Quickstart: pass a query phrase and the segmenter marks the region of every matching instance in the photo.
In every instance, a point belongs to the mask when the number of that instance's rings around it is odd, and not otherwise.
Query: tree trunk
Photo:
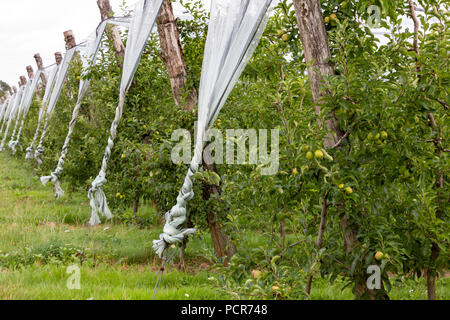
[[[431,252],[429,260],[429,267],[426,271],[428,300],[436,300],[436,288],[435,284],[437,275],[436,262],[440,254],[440,249],[437,243],[433,241],[431,248]],[[417,17],[414,4],[412,0],[409,0],[409,7],[414,26],[414,32],[413,49],[419,57],[420,54],[419,47],[419,21]],[[434,132],[438,133],[438,137],[433,141],[435,148],[435,152],[438,157],[441,157],[442,153],[442,143],[441,136],[442,132],[438,130],[437,124],[434,117],[433,113],[427,113],[430,122],[430,126]],[[438,195],[437,199],[438,203],[438,209],[435,216],[439,219],[442,219],[442,208],[441,206],[443,201],[441,191],[444,185],[444,180],[443,171],[439,169],[437,181],[435,185],[438,190]],[[421,74],[422,68],[419,63],[418,59],[416,59],[418,76],[419,82],[421,79]]]
[[[236,248],[227,235],[224,233],[220,224],[217,220],[217,215],[211,208],[207,214],[207,220],[211,235],[215,252],[219,258],[225,258],[224,265],[227,266],[229,262],[229,260],[236,251]],[[221,194],[221,187],[217,185],[211,185],[203,184],[203,199],[206,201],[210,199],[214,194]],[[207,164],[213,161],[207,161],[203,160],[203,166],[206,170],[211,171],[218,173],[217,169],[215,164]]]
[[[324,22],[320,0],[293,0],[299,28],[301,40],[306,62],[308,65],[308,75],[313,99],[316,104],[315,111],[317,115],[320,113],[321,98],[328,93],[321,92],[322,81],[324,77],[334,75],[334,68],[331,61],[331,54],[328,42],[328,37]],[[324,140],[324,147],[328,148],[333,146],[344,139],[344,133],[339,129],[336,114],[331,114],[331,118],[325,122],[327,128],[330,133]],[[344,241],[347,252],[350,252],[353,247],[357,242],[356,233],[345,216],[341,221],[341,225],[344,236]],[[360,298],[364,293],[369,291],[364,280],[358,277],[354,279],[355,283],[356,298]],[[343,209],[343,205],[337,205]]]
[[[317,103],[315,110],[317,116],[320,112],[320,99],[325,95],[321,90],[321,84],[323,77],[334,75],[334,69],[331,60],[331,55],[328,42],[328,38],[323,18],[320,1],[318,0],[294,0],[294,5],[299,27],[301,40],[306,61],[308,65],[308,75],[314,102]],[[326,121],[326,127],[332,134],[325,139],[324,146],[327,148],[332,146],[344,136],[343,132],[339,129],[336,115],[332,114],[330,119]]]
[[[172,5],[170,0],[164,0],[157,20],[157,24],[160,41],[161,51],[161,56],[169,75],[172,90],[176,106],[183,105],[185,109],[189,111],[193,110],[197,102],[197,90],[194,88],[189,88],[190,91],[186,101],[183,103],[183,96],[186,92],[187,69],[182,48],[176,19],[173,13]]]
[[[106,34],[108,38],[112,43],[115,49],[116,59],[119,66],[122,70],[125,53],[125,47],[121,38],[119,31],[117,27],[110,24],[106,26]],[[100,12],[101,18],[101,22],[114,16],[114,13],[110,4],[109,0],[97,0],[97,2]]]
[[[140,198],[141,197],[137,196],[134,201],[133,208],[133,215],[135,216],[137,214],[139,207],[139,202]]]
[[[326,220],[328,204],[327,200],[327,196],[325,193],[322,198],[321,216],[319,229],[318,234],[318,236],[315,244],[318,250],[322,247],[323,240],[323,236],[325,232],[326,226]],[[307,295],[310,295],[311,290],[312,286],[312,282],[314,277],[312,273],[307,282],[305,290]]]
[[[427,269],[426,277],[427,281],[427,295],[429,300],[436,300],[436,284],[437,272],[434,266],[436,261],[439,256],[440,252],[440,250],[438,246],[434,241],[431,248],[430,263],[431,267]]]
[[[436,261],[440,254],[440,249],[437,243],[433,241],[431,248],[431,252],[429,262],[429,267],[427,270],[427,292],[429,300],[436,300],[436,288],[435,284],[437,276]],[[443,190],[444,184],[444,175],[442,170],[438,170],[438,178],[435,185],[438,190],[438,195],[437,199],[438,203],[438,208],[436,211],[436,217],[441,220],[443,216],[443,211],[442,206],[444,201],[441,190]],[[429,112],[428,115],[433,132],[438,132],[438,135],[434,141],[436,155],[440,158],[442,155],[442,148],[443,150],[441,135],[442,135],[442,131],[438,129],[433,113]]]

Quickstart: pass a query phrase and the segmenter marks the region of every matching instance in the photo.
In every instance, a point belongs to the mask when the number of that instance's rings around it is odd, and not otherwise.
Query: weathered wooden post
[[[25,76],[20,76],[20,80],[19,82],[21,86],[23,86],[27,84],[27,81]]]
[[[64,40],[66,44],[65,46],[66,50],[69,50],[76,46],[75,36],[74,35],[72,30],[68,30],[63,33],[64,35]],[[73,91],[69,83],[67,81],[67,86],[69,90],[69,95],[72,100],[74,96]],[[80,59],[79,61],[79,56],[75,54],[73,60],[78,62],[81,63]]]
[[[63,33],[64,34],[64,38],[66,45],[66,50],[68,50],[76,46],[76,43],[74,35],[72,30],[68,30]]]
[[[181,45],[179,32],[176,19],[173,12],[173,8],[170,0],[164,0],[156,22],[157,24],[160,41],[162,59],[169,74],[171,86],[176,106],[179,106],[181,102],[182,94],[186,91],[187,69],[182,48]],[[197,91],[194,86],[190,91],[188,98],[184,106],[189,111],[193,109],[197,103]]]
[[[53,55],[55,55],[55,60],[57,65],[60,65],[62,61],[62,56],[61,52],[57,52]]]
[[[44,68],[43,62],[41,57],[39,53],[36,53],[34,56],[35,61],[38,68],[38,70],[42,71],[40,77],[42,81],[43,87],[45,89],[47,83],[47,79],[45,73],[43,72]]]
[[[125,47],[120,36],[119,31],[117,27],[109,24],[106,28],[106,34],[109,39],[113,44],[116,54],[116,58],[119,66],[122,70],[123,64],[123,60],[125,56]],[[109,0],[97,0],[97,4],[100,11],[101,21],[106,20],[114,16],[114,14],[111,6]]]
[[[30,65],[26,67],[27,73],[30,80],[33,79],[34,79],[34,71],[31,65]]]

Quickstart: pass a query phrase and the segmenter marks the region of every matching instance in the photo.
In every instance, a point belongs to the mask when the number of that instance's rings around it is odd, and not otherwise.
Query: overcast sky
[[[30,65],[36,70],[36,65],[33,57],[35,53],[40,53],[46,67],[54,63],[54,53],[58,51],[65,52],[63,32],[72,29],[78,43],[86,39],[94,30],[100,21],[100,16],[96,0],[0,0],[0,80],[6,81],[11,85],[16,85],[20,75],[26,75],[26,66]],[[119,12],[119,7],[123,0],[110,0],[115,12]],[[127,6],[131,9],[138,0],[127,0]],[[175,7],[176,15],[180,15],[184,9],[179,5]],[[209,7],[210,0],[202,0]]]

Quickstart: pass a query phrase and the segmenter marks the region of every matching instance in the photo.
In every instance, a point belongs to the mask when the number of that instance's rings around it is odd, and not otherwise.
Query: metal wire
[[[156,281],[152,297],[151,301],[152,300],[154,300],[159,290],[161,283],[162,278],[165,270],[165,267],[167,263],[172,261],[176,253],[176,251],[173,251],[173,252],[169,258],[168,257],[168,247],[164,250],[163,257],[162,261],[163,259],[162,265],[158,273],[157,281]]]
[[[79,251],[80,261],[80,266],[86,260],[85,245],[89,235],[91,226],[88,224],[87,230],[86,230],[83,242],[81,249],[80,253]]]

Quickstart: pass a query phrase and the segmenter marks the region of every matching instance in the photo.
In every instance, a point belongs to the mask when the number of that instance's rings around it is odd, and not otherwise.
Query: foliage
[[[0,80],[0,98],[4,96],[7,91],[12,92],[11,87],[5,82]]]

